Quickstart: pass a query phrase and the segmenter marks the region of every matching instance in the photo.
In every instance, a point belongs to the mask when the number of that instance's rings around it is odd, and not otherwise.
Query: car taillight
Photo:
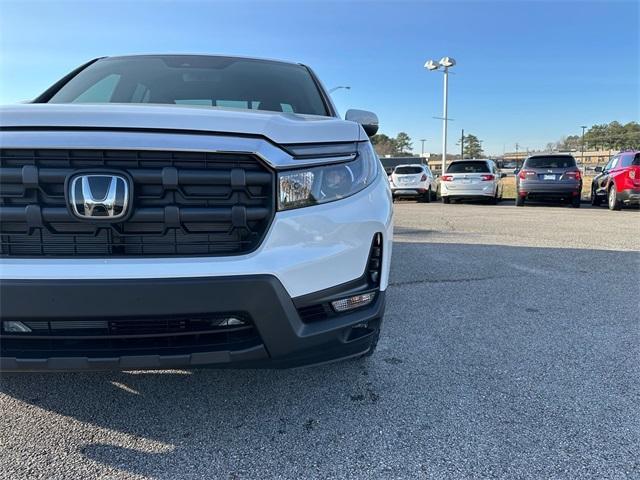
[[[636,177],[636,171],[635,169],[631,169],[628,171],[628,175],[630,179],[634,180]]]
[[[575,180],[579,180],[581,179],[581,175],[580,171],[567,171],[569,172],[565,172],[565,176],[575,178]]]
[[[526,179],[527,176],[531,176],[535,175],[535,173],[534,171],[524,170],[520,170],[518,177],[521,179]]]
[[[427,178],[426,174],[423,174],[420,180],[421,181],[423,182],[427,180]]]
[[[441,177],[441,181],[448,182],[453,180],[453,176],[451,175],[444,175]]]
[[[482,181],[490,181],[495,179],[494,175],[490,174],[485,174],[487,175],[482,175]]]

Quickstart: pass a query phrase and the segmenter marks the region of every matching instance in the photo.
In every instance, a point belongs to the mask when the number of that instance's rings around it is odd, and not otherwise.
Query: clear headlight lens
[[[379,170],[379,161],[370,142],[360,142],[358,146],[358,153],[355,160],[347,162],[280,172],[278,176],[278,210],[286,210],[330,202],[350,196],[360,191],[373,182]]]

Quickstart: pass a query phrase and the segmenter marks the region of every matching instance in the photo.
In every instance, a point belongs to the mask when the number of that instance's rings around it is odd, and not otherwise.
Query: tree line
[[[372,137],[371,141],[375,149],[379,156],[412,156],[412,141],[408,134],[404,132],[400,132],[395,138],[390,137],[384,134],[377,134]],[[484,153],[482,149],[481,142],[476,135],[468,134],[463,137],[464,141],[464,145],[463,150],[465,158],[482,158]],[[458,145],[461,145],[459,140]]]
[[[584,144],[585,150],[626,150],[630,149],[635,150],[640,149],[640,123],[632,121],[624,125],[616,121],[614,121],[608,124],[594,125],[585,131],[584,140]],[[571,135],[563,137],[558,141],[547,144],[547,150],[580,150],[582,147],[582,135]]]
[[[384,134],[377,134],[370,138],[375,149],[379,156],[384,156],[388,155],[393,156],[412,156],[412,141],[408,134],[404,132],[400,132],[395,138],[390,137]]]

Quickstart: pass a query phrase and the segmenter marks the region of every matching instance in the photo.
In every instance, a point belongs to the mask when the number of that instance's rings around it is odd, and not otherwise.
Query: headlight
[[[279,193],[278,198],[278,210],[286,210],[330,202],[350,196],[360,191],[373,182],[378,172],[379,162],[370,142],[360,142],[358,146],[358,152],[355,160],[347,162],[280,172],[278,176]]]

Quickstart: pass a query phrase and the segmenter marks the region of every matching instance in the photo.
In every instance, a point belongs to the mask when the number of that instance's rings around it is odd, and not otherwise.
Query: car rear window
[[[575,159],[571,156],[542,156],[538,157],[534,157],[526,159],[524,165],[525,168],[568,168],[575,167],[576,163]]]
[[[447,173],[483,173],[490,172],[487,162],[482,162],[478,161],[470,162],[461,161],[457,162],[451,163],[447,169]]]
[[[397,167],[394,171],[395,174],[418,174],[423,172],[422,168],[417,166],[408,166],[404,167]]]

